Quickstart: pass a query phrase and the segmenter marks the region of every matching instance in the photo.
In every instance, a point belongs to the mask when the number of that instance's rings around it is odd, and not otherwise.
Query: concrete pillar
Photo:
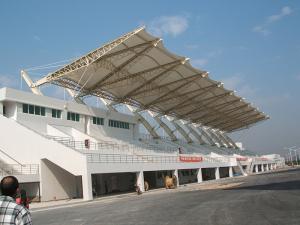
[[[216,167],[215,170],[215,179],[218,180],[220,179],[220,176],[219,167]]]
[[[229,177],[233,177],[233,167],[231,165],[229,168]]]
[[[273,164],[270,164],[270,169],[273,170]]]
[[[93,198],[92,187],[92,183],[91,174],[89,173],[82,175],[82,183],[83,199],[86,200],[92,200]]]
[[[145,191],[144,184],[144,178],[143,171],[140,171],[136,173],[137,187],[138,185],[140,189],[143,193]]]
[[[173,177],[174,176],[176,176],[177,180],[177,188],[179,185],[179,180],[178,169],[174,170],[172,172]]]
[[[258,169],[258,165],[256,163],[255,168],[255,172],[258,173],[259,172]]]
[[[264,164],[261,164],[261,172],[264,172]]]
[[[269,164],[267,164],[266,169],[268,172],[269,170]]]
[[[197,182],[199,183],[203,182],[202,171],[202,170],[200,167],[197,171]]]

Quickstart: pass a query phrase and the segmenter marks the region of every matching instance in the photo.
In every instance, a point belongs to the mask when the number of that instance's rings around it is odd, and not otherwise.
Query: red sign
[[[267,158],[260,157],[262,158],[259,158],[263,161],[267,161],[269,159]]]
[[[247,158],[236,158],[237,161],[247,161]]]
[[[203,160],[203,158],[199,156],[179,156],[179,160],[182,162],[202,162]]]

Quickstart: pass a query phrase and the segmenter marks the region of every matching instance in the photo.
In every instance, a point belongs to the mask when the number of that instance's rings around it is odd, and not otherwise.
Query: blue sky
[[[287,146],[300,146],[299,118],[300,76],[300,1],[273,1],[269,0],[229,1],[153,1],[70,1],[19,1],[9,0],[0,2],[0,86],[7,86],[20,88],[20,69],[42,65],[79,56],[113,39],[142,25],[146,25],[146,29],[155,35],[162,37],[167,48],[176,53],[190,58],[194,66],[209,71],[211,78],[224,82],[227,88],[236,90],[238,95],[244,97],[272,118],[249,129],[233,134],[234,138],[243,142],[245,146],[252,150],[262,152],[283,152],[283,148]],[[33,71],[31,76],[36,77],[42,75]]]

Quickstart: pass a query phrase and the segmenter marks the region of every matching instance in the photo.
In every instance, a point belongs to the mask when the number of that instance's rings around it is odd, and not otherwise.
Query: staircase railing
[[[0,165],[1,169],[0,170],[0,176],[15,175],[35,175],[39,174],[39,165],[37,164],[23,164],[22,166],[18,164],[5,164],[4,166]]]

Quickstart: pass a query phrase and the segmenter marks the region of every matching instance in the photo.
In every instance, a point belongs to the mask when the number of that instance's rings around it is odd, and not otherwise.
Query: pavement
[[[252,224],[259,225],[300,225],[300,169],[292,169],[266,173],[245,177],[238,177],[231,179],[224,179],[217,181],[186,185],[174,190],[170,190],[160,189],[148,192],[139,196],[133,193],[126,194],[101,198],[89,202],[85,202],[78,200],[42,203],[31,206],[31,210],[34,224],[45,225],[127,225],[135,224],[148,225],[172,224],[173,225],[192,225],[196,224],[213,225],[248,225]]]

